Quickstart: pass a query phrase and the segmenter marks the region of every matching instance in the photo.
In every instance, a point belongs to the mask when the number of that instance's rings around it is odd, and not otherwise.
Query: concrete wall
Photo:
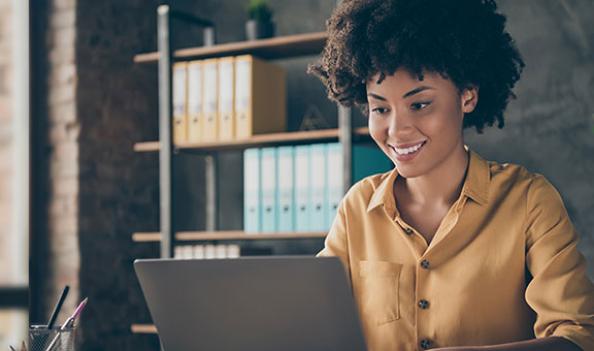
[[[506,115],[506,126],[501,130],[495,128],[487,129],[483,135],[477,135],[473,130],[465,134],[468,144],[488,159],[525,165],[531,171],[541,173],[556,186],[564,200],[570,216],[581,236],[580,248],[588,260],[589,275],[594,278],[594,177],[594,25],[594,2],[587,0],[546,0],[520,1],[504,0],[499,2],[501,11],[508,16],[508,30],[515,39],[526,63],[525,71],[515,91],[518,98],[509,105]]]

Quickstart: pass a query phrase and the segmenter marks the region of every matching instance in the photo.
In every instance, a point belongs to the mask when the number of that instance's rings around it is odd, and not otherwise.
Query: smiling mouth
[[[388,145],[396,154],[400,156],[404,156],[416,153],[417,152],[426,144],[426,140],[416,145],[406,148],[399,148],[392,145]]]

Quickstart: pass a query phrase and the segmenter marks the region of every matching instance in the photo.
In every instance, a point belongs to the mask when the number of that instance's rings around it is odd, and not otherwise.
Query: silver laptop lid
[[[237,351],[266,351],[365,350],[365,343],[356,308],[343,266],[337,257],[316,258],[312,257],[276,257],[200,260],[135,260],[134,266],[165,351],[200,350]]]

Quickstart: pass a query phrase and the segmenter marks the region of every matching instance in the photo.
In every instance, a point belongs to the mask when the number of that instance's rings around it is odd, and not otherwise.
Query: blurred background
[[[157,51],[157,5],[164,4],[214,22],[219,44],[246,40],[247,0],[185,0],[167,1],[145,0],[0,0],[0,350],[25,339],[28,323],[45,323],[64,285],[72,289],[63,311],[71,311],[82,296],[90,299],[79,333],[80,350],[159,350],[159,343],[155,333],[132,332],[131,324],[151,322],[132,267],[134,258],[159,257],[159,242],[140,243],[132,239],[133,232],[155,232],[159,230],[159,178],[157,153],[135,153],[134,143],[158,139],[158,90],[157,65],[134,63],[134,55]],[[526,62],[526,69],[515,90],[517,97],[507,108],[505,129],[490,128],[480,135],[471,130],[465,132],[466,143],[486,159],[520,164],[547,177],[561,193],[569,214],[581,236],[579,247],[587,259],[589,277],[594,278],[594,66],[594,2],[590,0],[498,0],[500,9],[508,18],[508,28]],[[287,71],[287,131],[298,130],[306,114],[316,111],[330,128],[337,128],[336,105],[326,100],[322,84],[304,71],[315,56],[277,60]],[[196,230],[205,227],[205,199],[204,158],[182,153],[175,160],[174,198],[177,205],[176,230]],[[327,19],[335,5],[335,0],[269,0],[278,36],[324,31]],[[241,205],[243,193],[242,153],[238,151],[219,152],[220,192],[217,227],[222,230],[240,230],[243,224]],[[248,243],[252,250],[262,249],[275,254],[314,253],[324,244],[321,238],[307,240]],[[174,48],[202,46],[202,31],[183,24],[172,27]],[[357,112],[352,119],[355,126],[365,126],[365,119]]]

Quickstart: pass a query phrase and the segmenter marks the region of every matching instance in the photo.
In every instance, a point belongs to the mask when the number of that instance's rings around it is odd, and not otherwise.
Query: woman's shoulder
[[[548,194],[559,193],[554,186],[543,174],[532,171],[524,165],[513,163],[502,163],[495,161],[486,161],[490,171],[490,184],[491,188],[495,188],[502,192],[504,189],[515,190],[520,190],[528,197],[529,193],[533,194],[537,193],[550,193]]]
[[[382,173],[370,175],[360,180],[353,184],[344,196],[343,200],[351,205],[356,204],[367,206],[374,195],[377,191],[381,191],[380,187],[385,187],[390,178],[396,170],[392,169],[392,170]]]

